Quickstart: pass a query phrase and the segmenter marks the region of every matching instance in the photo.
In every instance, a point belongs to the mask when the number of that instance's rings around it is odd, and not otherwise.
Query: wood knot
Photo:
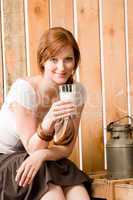
[[[34,10],[35,12],[35,14],[39,15],[41,11],[41,10],[39,6],[36,6]]]
[[[109,34],[112,36],[114,36],[115,32],[113,28],[110,28],[109,30]]]
[[[81,14],[85,12],[84,8],[81,8],[80,10]]]

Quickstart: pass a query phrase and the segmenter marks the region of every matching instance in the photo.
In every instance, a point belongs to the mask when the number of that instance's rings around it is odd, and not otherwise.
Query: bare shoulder
[[[28,82],[32,85],[33,84],[39,84],[39,82],[40,82],[42,78],[41,75],[37,75],[35,76],[27,76],[20,78],[23,80],[27,81]]]

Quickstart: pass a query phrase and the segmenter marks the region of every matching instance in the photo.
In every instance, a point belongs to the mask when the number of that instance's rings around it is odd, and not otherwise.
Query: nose
[[[59,60],[57,65],[58,69],[58,70],[63,71],[64,71],[65,68],[63,60]]]

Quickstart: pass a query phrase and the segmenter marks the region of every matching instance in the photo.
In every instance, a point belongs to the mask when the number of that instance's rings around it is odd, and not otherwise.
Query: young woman
[[[72,81],[80,59],[80,54],[78,46],[71,32],[61,27],[53,27],[44,33],[41,38],[37,54],[38,65],[42,74],[32,77],[27,77],[16,80],[13,84],[1,109],[0,116],[0,199],[3,200],[55,200],[90,200],[88,192],[90,188],[91,179],[81,171],[67,158],[72,152],[77,137],[81,113],[84,105],[84,97],[82,84]],[[75,103],[70,100],[60,100],[59,95],[59,88],[62,84],[74,83],[78,90],[78,99],[80,95],[80,103]],[[65,135],[63,141],[58,142],[56,136],[60,130],[63,131],[64,123],[67,118],[69,126],[65,130]],[[70,132],[69,137],[68,136],[68,131]]]

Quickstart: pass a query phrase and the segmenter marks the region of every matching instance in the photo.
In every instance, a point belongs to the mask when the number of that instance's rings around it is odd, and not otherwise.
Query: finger
[[[23,186],[23,184],[26,178],[29,171],[31,167],[32,166],[26,166],[22,174],[21,175],[19,182],[19,186]]]
[[[53,106],[59,106],[67,104],[73,104],[73,102],[69,100],[61,100],[56,102],[55,103],[54,101]]]
[[[54,116],[59,116],[64,114],[71,113],[72,114],[76,112],[76,111],[73,107],[72,109],[68,109],[59,111],[57,112],[58,111],[54,112]]]
[[[65,104],[64,106],[64,104],[59,106],[54,107],[53,110],[53,111],[57,111],[62,110],[75,108],[78,107],[74,104],[70,103],[69,104]]]
[[[17,173],[15,179],[16,182],[19,182],[21,176],[25,168],[25,163],[22,163],[20,167],[18,168]]]
[[[63,114],[59,116],[57,116],[56,115],[55,120],[59,120],[63,118],[71,117],[72,115],[72,113],[66,113],[68,114]]]
[[[32,175],[34,171],[34,168],[31,168],[28,173],[25,179],[25,181],[24,181],[22,186],[24,187],[29,184],[30,180],[31,182]]]
[[[31,178],[28,183],[29,184],[31,184],[32,180],[33,180],[37,172],[35,169],[32,174]]]

